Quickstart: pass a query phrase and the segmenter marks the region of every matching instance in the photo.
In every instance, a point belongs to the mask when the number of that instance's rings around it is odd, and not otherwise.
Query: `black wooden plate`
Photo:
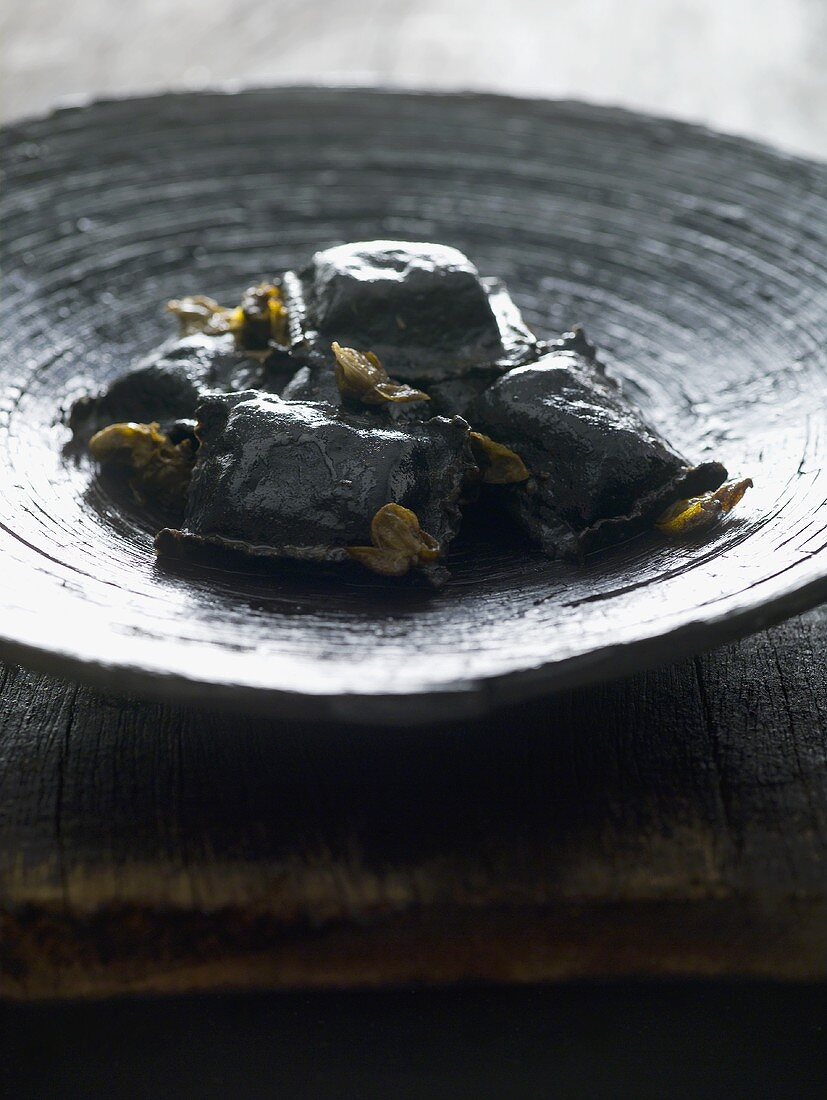
[[[408,723],[480,711],[494,704],[659,663],[735,636],[812,605],[827,592],[827,474],[823,473],[827,427],[827,168],[690,126],[581,104],[324,89],[279,89],[231,95],[193,94],[105,103],[14,126],[2,134],[5,162],[2,325],[0,347],[0,655],[64,674],[107,682],[111,687],[301,715]],[[595,556],[580,568],[547,561],[513,537],[471,532],[454,554],[452,583],[440,594],[378,580],[199,568],[172,572],[155,565],[150,527],[135,509],[65,454],[60,412],[77,396],[101,386],[171,331],[161,306],[172,295],[199,290],[230,301],[251,281],[289,266],[332,242],[379,237],[437,240],[463,248],[484,273],[503,276],[537,332],[550,335],[581,321],[645,412],[687,455],[722,458],[733,475],[753,477],[756,487],[712,538],[674,545],[652,535]]]

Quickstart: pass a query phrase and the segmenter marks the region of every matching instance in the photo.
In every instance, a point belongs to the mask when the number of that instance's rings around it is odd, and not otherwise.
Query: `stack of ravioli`
[[[155,538],[158,554],[182,556],[209,546],[262,558],[354,564],[385,576],[423,575],[438,586],[448,579],[445,561],[466,509],[485,508],[518,525],[547,555],[577,559],[591,549],[658,525],[667,533],[702,530],[730,510],[750,483],[724,484],[727,472],[717,461],[692,466],[649,426],[610,378],[580,329],[553,340],[539,340],[528,328],[502,282],[481,276],[471,262],[455,248],[435,244],[375,241],[336,246],[316,253],[307,266],[251,288],[236,308],[224,308],[210,298],[191,297],[170,304],[183,330],[102,393],[83,399],[73,407],[70,425],[100,463],[124,469],[139,500],[159,503],[175,517]]]

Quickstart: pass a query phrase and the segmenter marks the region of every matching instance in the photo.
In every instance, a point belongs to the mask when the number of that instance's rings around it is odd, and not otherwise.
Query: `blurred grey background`
[[[67,99],[234,82],[251,84],[306,81],[373,83],[446,89],[470,88],[603,101],[681,117],[768,140],[793,151],[827,158],[827,0],[268,0],[0,0],[0,115],[5,120],[42,112]]]

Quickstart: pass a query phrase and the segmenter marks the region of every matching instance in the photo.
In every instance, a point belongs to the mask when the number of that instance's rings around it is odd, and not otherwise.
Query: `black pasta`
[[[236,338],[232,333],[216,334],[195,333],[167,342],[141,360],[132,371],[116,379],[106,391],[95,397],[84,398],[74,404],[70,414],[69,425],[77,437],[87,437],[105,426],[122,421],[156,422],[165,427],[180,419],[192,418],[199,403],[209,393],[251,388],[270,388],[278,373],[268,361],[269,356],[249,352],[238,345]]]
[[[123,422],[157,423],[164,433],[174,422],[192,418],[201,399],[210,393],[242,390],[253,387],[279,393],[298,368],[286,345],[287,336],[286,313],[279,283],[266,282],[247,288],[238,307],[222,308],[214,299],[199,295],[168,302],[167,309],[178,319],[180,335],[150,352],[128,373],[116,379],[104,393],[78,400],[69,412],[69,425],[76,439],[86,440],[101,428]]]
[[[535,358],[542,346],[527,328],[503,284],[495,279],[482,279],[465,255],[448,246],[379,241],[339,246],[318,253],[301,273],[287,272],[280,281],[249,288],[238,307],[226,310],[209,298],[197,296],[170,303],[184,336],[162,345],[100,395],[79,400],[71,410],[69,423],[76,437],[86,439],[100,428],[119,421],[158,422],[163,429],[174,420],[192,417],[199,400],[210,393],[254,388],[283,394],[291,400],[340,402],[331,347],[334,341],[380,356],[396,379],[426,388],[432,402],[428,408],[397,410],[393,414],[404,419],[459,413],[500,373]]]
[[[442,560],[460,524],[460,504],[505,508],[549,555],[578,557],[590,549],[654,527],[671,536],[706,529],[736,504],[751,481],[723,484],[727,471],[715,460],[692,466],[651,428],[605,372],[580,329],[551,344],[530,333],[502,282],[483,278],[460,251],[438,244],[374,241],[338,246],[316,253],[306,268],[249,288],[234,309],[200,295],[169,303],[184,335],[159,349],[101,395],[76,403],[69,422],[99,463],[124,472],[138,502],[161,504],[169,517],[187,512],[181,528],[164,528],[155,542],[160,555],[185,554],[200,546],[222,546],[260,558],[358,562],[379,573],[399,577],[416,568],[438,583],[446,577]]]
[[[719,489],[728,473],[716,460],[693,466],[672,449],[625,399],[616,383],[608,378],[581,331],[569,334],[533,364],[516,368],[496,380],[473,404],[469,414],[472,425],[518,453],[531,473],[530,479],[495,491],[530,536],[551,556],[576,556],[605,543],[616,541],[652,525],[670,503]]]
[[[283,296],[288,315],[292,354],[305,364],[287,391],[290,398],[337,399],[331,385],[331,342],[375,353],[395,379],[421,387],[431,395],[436,412],[457,412],[498,374],[536,357],[539,346],[500,280],[481,278],[473,264],[458,250],[443,245],[385,241],[373,241],[341,245],[316,253],[310,264],[299,272],[287,272],[283,279]]]
[[[208,398],[198,410],[198,435],[201,444],[192,477],[183,529],[162,531],[155,542],[160,555],[178,555],[199,546],[214,545],[260,557],[329,562],[357,561],[382,574],[400,575],[417,566],[438,584],[446,575],[440,562],[458,529],[460,518],[459,502],[464,481],[475,468],[470,456],[468,424],[458,418],[403,424],[383,422],[322,403],[287,402],[276,396],[253,391]]]

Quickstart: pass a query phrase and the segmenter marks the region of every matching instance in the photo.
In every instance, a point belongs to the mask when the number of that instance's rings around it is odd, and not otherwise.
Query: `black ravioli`
[[[332,353],[323,360],[305,364],[298,369],[284,388],[281,395],[285,400],[307,402],[326,402],[333,405],[341,404],[341,395],[337,384],[333,365],[334,361]]]
[[[537,341],[526,326],[503,284],[495,279],[481,279],[474,265],[458,250],[439,244],[374,241],[341,245],[316,253],[310,264],[299,273],[287,272],[283,281],[293,352],[312,363],[329,362],[331,341],[376,353],[391,376],[427,389],[430,382],[476,375],[488,379],[536,356]]]
[[[76,436],[87,437],[104,426],[121,421],[157,422],[164,426],[179,419],[192,417],[199,403],[207,393],[244,389],[252,387],[275,388],[285,382],[284,367],[277,353],[251,354],[239,348],[233,334],[210,335],[198,333],[165,342],[139,362],[132,371],[120,377],[101,395],[76,402],[70,413],[69,424]]]
[[[372,517],[386,504],[395,503],[414,512],[422,526],[446,551],[461,522],[458,501],[469,464],[467,424],[459,418],[404,424],[384,423],[322,403],[287,402],[276,396],[251,391],[208,398],[198,411],[201,446],[193,474],[183,531],[161,531],[156,544],[160,553],[177,554],[191,546],[212,544],[242,551],[255,556],[323,561],[347,561],[346,546],[370,545]]]
[[[659,436],[624,398],[617,384],[607,377],[581,331],[567,335],[533,364],[516,368],[498,379],[474,402],[468,415],[473,427],[519,453],[533,477],[523,485],[494,489],[533,539],[550,555],[575,555],[643,529],[672,501],[717,488],[726,478],[726,469],[716,461],[693,467]]]

